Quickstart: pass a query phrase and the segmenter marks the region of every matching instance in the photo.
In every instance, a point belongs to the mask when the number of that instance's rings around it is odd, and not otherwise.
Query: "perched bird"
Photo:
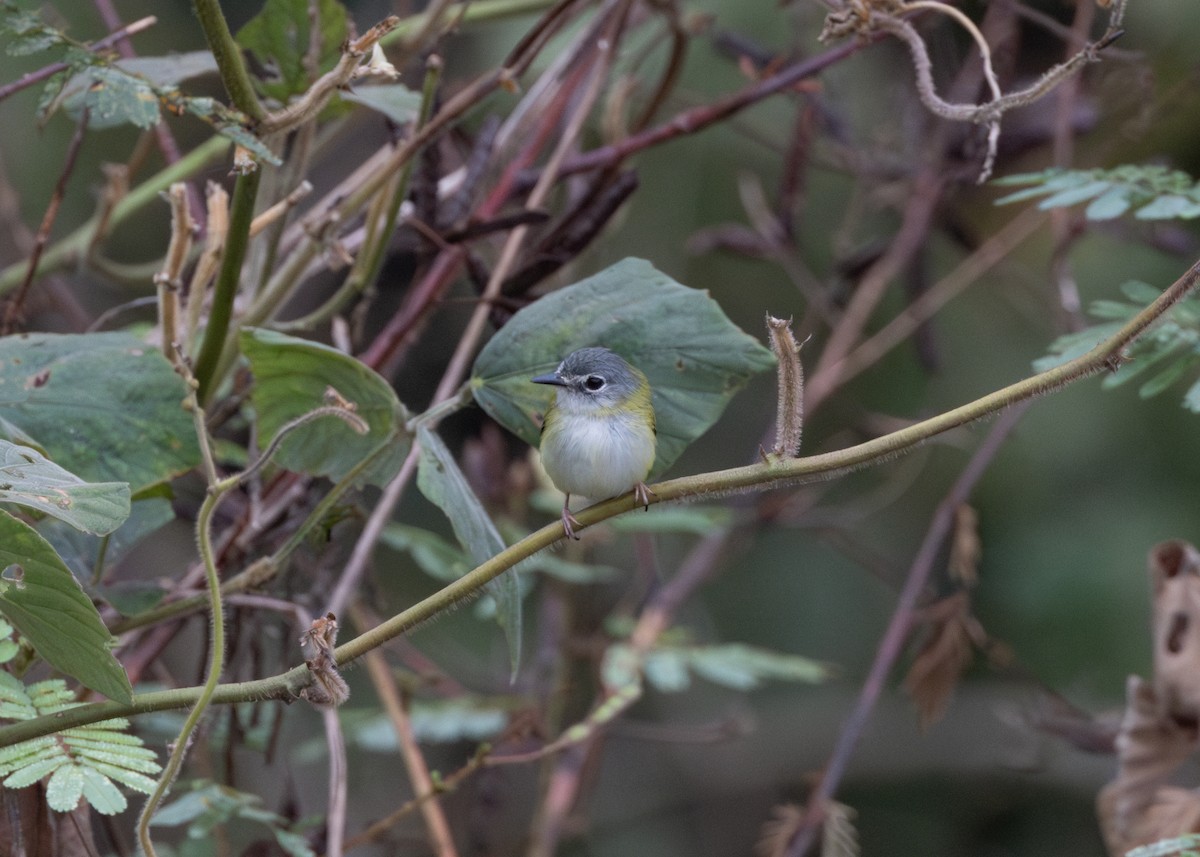
[[[546,412],[542,428],[540,446],[543,465],[552,482],[566,495],[561,518],[566,536],[574,538],[579,522],[570,512],[569,503],[572,493],[600,501],[633,490],[638,504],[648,506],[651,493],[644,482],[655,460],[656,434],[650,384],[644,374],[608,348],[590,347],[571,352],[553,372],[532,378],[532,382],[557,386],[555,401]]]

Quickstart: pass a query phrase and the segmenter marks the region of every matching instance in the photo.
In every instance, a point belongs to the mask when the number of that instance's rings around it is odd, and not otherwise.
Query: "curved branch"
[[[1104,370],[1115,370],[1125,361],[1124,350],[1200,283],[1200,261],[1196,262],[1168,289],[1114,334],[1080,357],[996,391],[964,405],[890,434],[841,450],[803,458],[774,460],[762,463],[665,481],[652,486],[651,503],[744,491],[765,490],[783,485],[815,481],[893,458],[948,430],[991,416],[1011,406],[1060,389]],[[443,611],[477,594],[486,583],[564,537],[558,521],[547,525],[488,560],[438,592],[336,649],[337,662],[340,666],[431,619]],[[111,702],[87,704],[44,717],[0,727],[0,747],[104,719],[186,707],[200,698],[201,688],[186,688],[136,695],[130,704]],[[304,664],[272,678],[218,686],[211,699],[212,705],[271,699],[292,700],[309,681],[309,670]],[[583,528],[641,507],[632,493],[593,505],[575,514]]]

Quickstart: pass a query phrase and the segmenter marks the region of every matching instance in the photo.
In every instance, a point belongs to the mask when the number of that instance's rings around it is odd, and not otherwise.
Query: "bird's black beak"
[[[564,382],[556,373],[549,373],[530,378],[531,382],[535,383],[559,386],[565,386]]]

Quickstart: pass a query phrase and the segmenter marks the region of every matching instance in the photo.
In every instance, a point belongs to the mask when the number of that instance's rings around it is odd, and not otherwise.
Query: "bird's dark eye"
[[[584,387],[589,391],[596,392],[602,389],[605,385],[605,381],[602,377],[595,375],[589,375],[584,382]]]

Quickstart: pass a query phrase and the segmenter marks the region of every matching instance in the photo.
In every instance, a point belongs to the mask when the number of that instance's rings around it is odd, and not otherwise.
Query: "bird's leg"
[[[651,496],[658,496],[643,482],[640,481],[633,487],[633,491],[637,505],[642,505],[648,511]]]
[[[570,494],[568,492],[565,497],[561,520],[566,537],[572,539],[579,540],[580,537],[575,533],[575,527],[581,526],[580,522],[571,514],[569,507]]]

